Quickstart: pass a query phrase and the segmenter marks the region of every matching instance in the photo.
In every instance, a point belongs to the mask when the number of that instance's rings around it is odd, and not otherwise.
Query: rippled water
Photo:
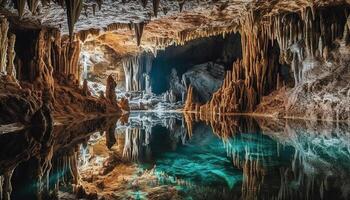
[[[32,136],[34,130],[26,130],[0,135],[0,171],[2,175],[0,179],[2,186],[1,196],[9,195],[13,199],[59,199],[95,199],[99,198],[110,199],[350,199],[350,125],[343,123],[321,122],[294,120],[280,120],[235,116],[206,119],[196,116],[184,116],[179,113],[168,113],[136,112],[130,114],[128,120],[115,118],[103,118],[56,126],[50,136],[40,140]],[[11,182],[12,190],[7,187]]]

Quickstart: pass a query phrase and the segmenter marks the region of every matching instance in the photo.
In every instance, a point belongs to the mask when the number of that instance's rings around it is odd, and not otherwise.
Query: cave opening
[[[151,78],[152,92],[159,95],[169,90],[173,91],[178,99],[180,99],[183,92],[186,92],[188,86],[193,85],[196,101],[204,103],[210,99],[212,93],[214,93],[221,85],[226,71],[231,69],[233,62],[242,57],[241,39],[239,33],[232,33],[224,37],[222,35],[196,39],[189,42],[182,46],[171,45],[158,53],[152,64],[152,69],[150,75]]]

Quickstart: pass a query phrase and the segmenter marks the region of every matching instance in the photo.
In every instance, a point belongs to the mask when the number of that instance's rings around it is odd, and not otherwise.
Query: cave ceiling
[[[269,23],[272,16],[287,12],[297,12],[302,13],[305,8],[309,7],[313,8],[325,6],[329,4],[340,4],[349,3],[350,0],[256,0],[185,0],[177,1],[155,0],[151,1],[139,0],[82,0],[80,15],[75,16],[71,14],[71,18],[75,18],[74,33],[84,42],[93,41],[100,45],[106,45],[113,49],[120,55],[133,55],[145,50],[154,52],[172,44],[182,44],[185,42],[196,38],[228,33],[240,30],[242,20],[250,11],[255,11],[262,21]],[[28,4],[24,9],[20,21],[28,24],[33,24],[37,26],[54,27],[59,29],[64,36],[69,34],[69,26],[67,22],[67,14],[68,6],[62,6],[63,0],[53,1],[27,1],[37,3],[37,9],[33,11]],[[1,11],[18,16],[18,11],[12,3],[7,3]],[[140,45],[136,44],[139,38]],[[12,2],[21,2],[20,0],[16,0]],[[73,10],[78,8],[72,7]],[[146,3],[145,7],[142,6]]]

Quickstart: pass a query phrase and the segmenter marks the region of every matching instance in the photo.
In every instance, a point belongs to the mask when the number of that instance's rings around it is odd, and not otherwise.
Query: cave
[[[350,2],[346,0],[277,0],[255,1],[222,0],[208,1],[180,0],[176,1],[144,0],[0,0],[0,199],[10,200],[33,199],[102,199],[106,200],[125,199],[349,199],[350,157]]]

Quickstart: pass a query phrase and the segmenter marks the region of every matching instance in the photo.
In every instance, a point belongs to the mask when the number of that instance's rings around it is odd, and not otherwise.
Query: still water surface
[[[77,194],[79,198],[86,199],[102,198],[107,199],[350,199],[350,124],[294,120],[280,120],[235,116],[206,120],[193,116],[184,116],[179,113],[132,112],[128,119],[104,118],[56,126],[53,131],[52,136],[44,140],[32,138],[32,130],[27,130],[1,136],[0,166],[2,189],[2,196],[8,195],[14,199],[76,199],[73,193]],[[6,187],[11,182],[12,190]],[[22,145],[14,147],[15,142]]]

